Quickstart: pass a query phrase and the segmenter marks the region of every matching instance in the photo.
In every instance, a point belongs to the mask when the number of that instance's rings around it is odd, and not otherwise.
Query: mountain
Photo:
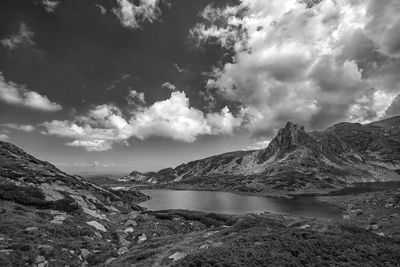
[[[0,199],[5,200],[12,201],[23,205],[46,209],[52,209],[62,212],[79,212],[89,218],[106,219],[105,212],[130,209],[138,209],[140,208],[132,203],[133,199],[142,197],[141,193],[133,192],[126,192],[110,191],[82,179],[81,177],[69,175],[61,171],[51,164],[40,160],[30,155],[21,149],[12,144],[5,142],[0,142]]]
[[[190,162],[174,168],[163,169],[156,173],[141,174],[139,179],[136,172],[124,178],[125,181],[144,182],[155,185],[172,185],[183,188],[190,185],[204,187],[210,189],[225,189],[243,191],[299,191],[307,192],[333,189],[350,183],[400,180],[400,116],[399,116],[363,125],[358,123],[339,123],[322,131],[306,131],[303,126],[289,122],[281,129],[265,149],[249,151],[237,151]]]

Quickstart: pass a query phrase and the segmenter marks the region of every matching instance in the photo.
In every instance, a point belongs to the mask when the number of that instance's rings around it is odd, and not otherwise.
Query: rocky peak
[[[291,122],[287,122],[284,128],[281,128],[278,133],[272,140],[267,148],[261,153],[260,157],[259,162],[264,162],[275,154],[279,154],[278,157],[282,156],[287,152],[289,152],[301,146],[309,146],[315,143],[315,141],[313,137],[305,131],[304,126]]]

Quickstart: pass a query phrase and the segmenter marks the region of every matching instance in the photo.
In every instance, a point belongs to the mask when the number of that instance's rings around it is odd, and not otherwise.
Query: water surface
[[[324,218],[340,218],[342,213],[340,209],[323,202],[318,201],[312,197],[296,197],[292,199],[263,197],[255,196],[248,196],[225,192],[208,191],[172,190],[156,189],[158,190],[142,190],[143,193],[149,195],[151,199],[140,204],[142,206],[150,210],[180,209],[200,211],[227,214],[236,214],[257,213],[268,212],[276,214],[284,214],[310,216]]]

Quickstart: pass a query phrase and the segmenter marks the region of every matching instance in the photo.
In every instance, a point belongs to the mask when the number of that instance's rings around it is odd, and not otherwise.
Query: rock
[[[205,244],[199,247],[201,248],[198,249],[205,249],[209,248],[209,245],[207,244]]]
[[[140,244],[146,241],[147,240],[147,236],[145,234],[141,234],[143,235],[139,236],[138,240],[138,244]]]
[[[107,259],[104,263],[104,265],[108,265],[112,263],[116,258],[111,258]]]
[[[122,247],[120,248],[119,248],[117,253],[120,255],[121,255],[125,254],[128,250],[128,248],[126,247]]]
[[[399,218],[400,216],[398,213],[394,213],[389,216],[391,218]]]
[[[54,249],[54,247],[50,245],[39,245],[37,246],[37,250],[38,250],[45,255],[49,255]]]
[[[106,228],[101,224],[96,221],[91,221],[86,223],[91,226],[92,226],[98,230],[103,232],[107,232]]]
[[[131,227],[128,228],[123,231],[126,233],[130,233],[134,232],[134,229]]]
[[[56,215],[52,221],[49,222],[53,224],[61,225],[63,222],[67,217],[66,215]]]
[[[83,259],[86,259],[91,253],[89,250],[85,249],[81,249],[81,255]]]
[[[96,232],[95,233],[95,237],[98,239],[102,239],[103,237],[100,233]]]
[[[307,229],[311,227],[309,224],[305,224],[301,226],[300,225],[299,229]]]
[[[134,219],[138,218],[138,217],[140,214],[141,213],[137,211],[133,211],[129,213],[128,217],[130,220],[134,220]]]
[[[169,256],[168,258],[174,260],[172,261],[176,261],[184,258],[188,255],[187,254],[180,252],[175,252],[175,253]]]
[[[124,239],[128,237],[130,235],[126,232],[121,230],[117,230],[116,233],[117,237],[120,239]]]
[[[126,227],[131,226],[136,227],[138,225],[136,221],[132,220],[128,220],[125,224],[125,226],[128,226]]]
[[[40,255],[38,255],[35,259],[35,266],[38,267],[46,267],[48,266],[48,262],[44,256]]]
[[[375,230],[379,229],[379,225],[377,224],[370,224],[369,229],[370,227],[370,229],[375,231]]]
[[[394,206],[394,204],[392,203],[386,203],[385,206],[385,208],[390,208]]]
[[[344,215],[342,216],[343,220],[349,220],[350,218],[350,216],[348,215]]]
[[[29,232],[33,232],[38,230],[38,227],[28,227],[24,229],[26,230],[25,231]]]

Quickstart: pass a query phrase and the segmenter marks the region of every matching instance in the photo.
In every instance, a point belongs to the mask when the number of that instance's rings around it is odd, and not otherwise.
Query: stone
[[[100,231],[105,232],[107,232],[106,228],[101,224],[96,221],[89,221],[91,222],[87,222],[87,224],[95,228]]]
[[[123,231],[126,233],[130,233],[134,232],[134,229],[131,227],[128,228]]]
[[[85,249],[81,249],[81,257],[82,255],[83,259],[86,259],[91,253],[89,250]]]
[[[131,226],[136,227],[138,225],[136,221],[132,220],[128,220],[125,224],[125,226],[128,226],[126,227]]]
[[[38,230],[38,227],[28,227],[24,229],[26,230],[25,231],[29,232],[33,232]]]
[[[180,252],[175,252],[175,253],[169,256],[168,258],[174,260],[172,261],[176,261],[184,258],[188,255],[187,254]]]
[[[128,250],[128,248],[126,247],[122,247],[120,248],[119,248],[117,253],[120,255],[121,255],[125,254]]]
[[[108,265],[112,263],[116,258],[111,258],[107,259],[104,263],[104,265]]]
[[[141,234],[143,235],[139,236],[138,240],[138,244],[140,244],[146,241],[147,240],[147,236],[145,234]]]
[[[141,213],[137,211],[133,211],[129,213],[128,217],[130,220],[134,220],[134,219],[138,218],[138,217],[140,214]]]
[[[207,244],[203,244],[202,247],[201,245],[199,249],[205,249],[209,248],[209,245]]]
[[[370,229],[375,231],[375,230],[379,229],[379,225],[377,224],[371,224],[370,227]]]
[[[56,215],[50,223],[54,224],[61,225],[63,222],[67,217],[66,215]]]
[[[48,266],[48,262],[44,256],[40,255],[38,255],[35,259],[35,266],[38,267],[46,267]]]
[[[349,220],[350,218],[350,216],[348,215],[344,215],[342,216],[343,220]]]
[[[95,233],[95,237],[98,239],[102,239],[103,237],[100,233],[96,232]]]
[[[116,233],[117,237],[120,239],[124,239],[128,237],[130,235],[126,232],[121,230],[117,230]]]
[[[47,255],[51,253],[54,249],[54,247],[50,245],[48,245],[44,244],[46,245],[39,245],[37,246],[37,250],[38,250],[45,255]]]
[[[299,229],[307,229],[311,227],[309,224],[305,224],[301,226],[300,225]]]

